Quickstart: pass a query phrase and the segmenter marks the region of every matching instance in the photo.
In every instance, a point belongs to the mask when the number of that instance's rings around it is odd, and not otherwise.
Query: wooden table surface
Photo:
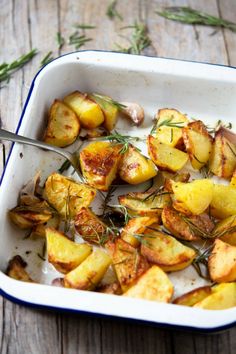
[[[136,21],[143,21],[148,27],[152,45],[143,52],[148,55],[152,55],[222,64],[236,66],[236,33],[221,29],[214,33],[213,27],[189,26],[166,20],[158,16],[155,11],[163,6],[178,5],[190,6],[236,22],[236,0],[170,0],[166,1],[150,0],[118,0],[117,8],[125,20],[111,20],[105,15],[109,0],[94,1],[90,0],[0,0],[0,62],[12,60],[36,47],[40,53],[22,69],[15,73],[10,82],[0,89],[0,114],[2,127],[14,132],[32,79],[39,68],[42,58],[52,49],[54,57],[75,49],[67,43],[59,51],[56,40],[56,33],[60,32],[67,40],[74,29],[73,25],[80,23],[93,24],[96,28],[85,32],[93,39],[80,49],[94,49],[115,50],[115,42],[127,46],[127,40],[119,35],[125,33],[119,29],[123,26],[132,24]],[[84,317],[77,315],[55,313],[37,310],[17,305],[1,297],[0,302],[1,313],[0,334],[0,353],[21,354],[94,353],[160,353],[197,353],[232,354],[236,352],[236,328],[214,335],[187,333],[180,331],[160,329],[149,326],[118,321]]]

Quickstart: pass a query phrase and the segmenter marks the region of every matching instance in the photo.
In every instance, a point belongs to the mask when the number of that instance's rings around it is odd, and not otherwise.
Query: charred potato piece
[[[186,306],[193,306],[197,303],[201,301],[212,293],[212,288],[209,286],[204,286],[191,290],[193,291],[188,292],[177,298],[172,302],[175,304]]]
[[[88,207],[95,197],[97,191],[88,185],[82,183],[78,183],[57,173],[52,173],[47,179],[45,185],[45,196],[48,201],[58,212],[65,220],[73,219],[82,207]]]
[[[215,184],[214,183],[213,190],[213,197],[211,202],[210,205],[211,214],[215,217],[219,219],[223,219],[236,214],[236,188],[229,185]]]
[[[198,170],[202,168],[208,161],[211,153],[212,145],[212,138],[209,134],[204,124],[200,121],[195,121],[188,124],[187,127],[183,128],[183,140],[193,168]]]
[[[172,147],[177,147],[181,146],[183,142],[182,135],[182,129],[188,122],[187,117],[178,111],[174,109],[160,109],[156,116],[156,121],[157,127],[153,134],[162,143]],[[169,123],[175,126],[168,126],[168,122]]]
[[[231,178],[236,167],[236,149],[234,145],[224,136],[222,129],[219,129],[216,133],[212,151],[210,158],[209,168],[212,173],[219,177],[226,178]]]
[[[163,182],[164,188],[165,190],[171,193],[173,193],[172,186],[172,181],[179,182],[181,182],[185,183],[189,181],[190,177],[190,173],[171,174],[167,172],[163,171],[165,172],[162,172],[164,180],[164,184]]]
[[[102,110],[99,104],[98,104],[89,98],[87,94],[83,94],[78,91],[76,91],[64,97],[64,103],[70,107],[76,114],[77,115],[82,126],[87,129],[92,129],[97,127],[103,123],[104,119],[104,115]]]
[[[141,275],[149,268],[148,264],[144,257],[140,255],[137,249],[133,247],[122,239],[116,239],[115,242],[107,242],[106,246],[112,259],[113,264],[115,271],[123,292],[127,290],[138,278]]]
[[[98,249],[99,250],[93,251],[91,255],[87,257],[85,261],[81,263],[78,267],[73,270],[65,275],[64,280],[64,287],[71,288],[83,290],[94,290],[95,288],[102,279],[111,263],[111,259],[107,253]]]
[[[174,204],[173,202],[173,207],[177,210],[185,214],[189,214],[198,215],[202,214],[208,207],[212,201],[213,195],[213,182],[208,179],[203,179],[199,180],[195,180],[191,182],[187,183],[177,182],[172,181],[173,198]]]
[[[80,128],[80,124],[77,116],[73,110],[72,110],[66,105],[61,101],[55,100],[50,109],[48,122],[44,137],[44,141],[49,144],[60,147],[64,147],[69,145],[73,143],[76,139],[79,133]]]
[[[120,151],[121,147],[117,145],[110,144],[112,143],[99,141],[91,143],[82,150],[80,154],[80,162],[83,175],[86,180],[87,180],[88,184],[100,190],[107,191],[113,180],[115,179],[117,172],[120,159]]]
[[[101,243],[101,239],[106,233],[107,228],[105,224],[93,213],[91,209],[83,207],[76,216],[75,221],[75,228],[78,233],[82,236],[84,240],[90,243],[95,243],[99,244]]]
[[[162,170],[166,170],[171,172],[175,172],[183,168],[186,163],[187,163],[188,159],[188,155],[182,151],[161,142],[156,138],[152,137],[154,136],[149,135],[148,138],[147,145],[148,143],[148,152],[150,157],[157,167]]]
[[[104,120],[103,124],[105,128],[109,131],[112,131],[116,125],[118,113],[118,106],[112,103],[113,102],[111,98],[108,96],[101,95],[97,94],[92,94],[88,96],[98,104],[99,104],[103,112],[104,116]]]
[[[129,220],[125,227],[123,229],[121,233],[121,238],[125,241],[130,244],[135,248],[139,246],[140,242],[139,238],[143,236],[138,236],[141,234],[145,231],[147,227],[153,224],[158,222],[159,218],[157,217],[151,217],[145,216],[147,217],[137,217]]]
[[[210,218],[208,214],[194,215],[187,218],[179,213],[174,209],[170,207],[165,207],[162,212],[162,220],[163,224],[168,231],[177,238],[182,239],[189,241],[199,240],[200,236],[204,233],[208,234],[211,233],[214,228],[214,224]]]
[[[27,265],[27,263],[20,257],[22,256],[16,255],[18,256],[14,256],[9,262],[8,267],[6,273],[8,276],[14,279],[19,280],[26,282],[33,282],[33,281],[25,269],[25,268]]]
[[[136,192],[134,193],[130,193],[126,195],[122,195],[118,197],[119,203],[124,206],[128,209],[130,214],[136,216],[160,217],[163,208],[166,206],[171,204],[171,199],[169,194],[164,192],[156,195],[152,193],[148,192],[142,193]]]
[[[221,310],[230,308],[236,306],[236,284],[235,282],[233,283],[225,283],[219,284],[213,287],[212,288],[212,294],[208,296],[201,301],[195,304],[194,307],[203,309],[214,310]]]
[[[162,269],[155,265],[154,265],[149,269],[140,277],[135,285],[134,285],[123,294],[123,296],[131,297],[160,302],[170,302],[173,292],[174,288],[171,282],[168,277]]]
[[[59,272],[63,273],[67,273],[75,268],[79,265],[89,256],[92,251],[92,247],[87,244],[78,244],[68,239],[65,235],[60,232],[56,230],[51,228],[47,228],[46,231],[47,247],[48,261],[53,264],[53,265]]]
[[[224,242],[217,238],[214,243],[214,247],[209,258],[208,263],[209,273],[212,280],[213,281],[218,283],[231,282],[236,280],[236,247],[228,244]]]
[[[128,151],[123,154],[119,166],[119,174],[122,180],[123,180],[130,184],[137,184],[142,183],[156,176],[157,172],[156,168],[153,162],[144,156],[133,146],[129,146]]]
[[[146,257],[148,261],[157,265],[165,271],[177,271],[185,268],[191,264],[195,257],[196,253],[193,249],[183,245],[173,237],[154,230],[150,231],[148,230],[144,232],[143,242],[141,245],[141,254]]]
[[[224,219],[218,223],[216,225],[214,229],[213,234],[214,235],[223,241],[233,246],[236,246],[236,215],[233,215],[229,217],[225,219]]]

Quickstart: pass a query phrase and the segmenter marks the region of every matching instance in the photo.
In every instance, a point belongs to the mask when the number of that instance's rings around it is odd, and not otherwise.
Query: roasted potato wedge
[[[219,129],[216,133],[210,158],[209,168],[212,173],[219,177],[225,178],[227,179],[231,178],[236,167],[236,147],[225,137],[222,129]]]
[[[182,151],[161,142],[156,138],[152,137],[154,136],[149,135],[148,138],[147,142],[148,146],[148,153],[152,160],[158,168],[162,170],[166,170],[171,172],[175,172],[183,168],[186,163],[187,163],[188,159],[188,155]]]
[[[91,129],[95,128],[102,124],[104,120],[104,115],[102,110],[99,104],[98,104],[89,98],[87,94],[83,94],[78,91],[76,91],[64,97],[64,103],[70,107],[76,114],[78,117],[81,124],[84,128]]]
[[[219,284],[213,287],[212,288],[212,294],[208,296],[201,301],[195,304],[194,307],[211,310],[221,310],[230,308],[236,306],[236,284],[235,282],[233,283],[225,283]]]
[[[198,215],[202,214],[208,207],[212,201],[213,195],[213,182],[208,179],[203,179],[199,180],[195,180],[191,182],[187,183],[177,182],[172,181],[172,189],[174,194],[173,199],[173,207],[177,210],[185,214],[189,214]]]
[[[105,128],[109,131],[112,131],[114,128],[116,124],[118,116],[118,106],[112,103],[113,102],[111,98],[108,96],[106,96],[98,94],[92,94],[88,96],[98,104],[99,104],[103,112],[104,116],[104,120],[103,124]]]
[[[135,285],[134,285],[123,294],[123,296],[131,297],[160,302],[170,302],[173,292],[174,288],[171,282],[168,277],[162,269],[155,265],[154,265],[149,269],[140,277]]]
[[[77,116],[74,111],[61,101],[55,100],[50,109],[48,121],[47,126],[43,140],[47,143],[56,146],[60,147],[64,147],[73,143],[77,137],[79,133],[80,129],[80,125],[79,120]]]
[[[126,195],[122,195],[118,197],[119,203],[124,206],[128,209],[130,214],[135,216],[139,216],[160,217],[163,208],[171,204],[171,199],[169,194],[164,192],[156,195],[152,193],[148,192],[140,193],[139,191],[134,193],[130,193]]]
[[[197,303],[201,301],[212,293],[212,290],[210,286],[204,286],[191,290],[193,291],[188,292],[177,298],[172,302],[175,304],[187,306],[193,306]]]
[[[83,175],[86,180],[87,180],[88,184],[100,190],[107,191],[112,182],[116,176],[120,160],[120,151],[121,147],[118,145],[114,145],[108,142],[99,141],[91,143],[82,150],[80,154],[80,162]]]
[[[107,226],[93,213],[91,209],[83,207],[76,216],[75,221],[75,227],[77,232],[82,236],[84,240],[90,243],[101,244],[102,238],[106,234]]]
[[[127,290],[149,267],[149,266],[145,258],[139,254],[139,251],[123,240],[118,238],[113,242],[107,242],[106,246],[112,259],[113,264],[115,271],[123,292]]]
[[[233,246],[236,246],[236,215],[233,215],[229,217],[225,219],[224,219],[218,223],[216,225],[213,231],[213,235],[214,235],[223,241]]]
[[[153,133],[154,136],[158,138],[159,142],[168,145],[172,147],[177,147],[181,146],[183,142],[182,135],[182,128],[188,123],[188,119],[185,115],[174,109],[169,109],[160,109],[157,114],[156,117],[157,128]],[[172,126],[168,125],[168,123],[171,123]]]
[[[9,261],[8,266],[6,272],[6,274],[10,277],[14,279],[19,280],[26,282],[33,282],[33,281],[25,269],[25,268],[27,265],[27,263],[23,260],[21,256],[17,255],[18,256],[15,256]]]
[[[122,155],[119,166],[118,170],[119,172],[120,178],[130,184],[137,184],[142,183],[156,176],[157,174],[157,170],[153,162],[149,159],[144,156],[133,146],[129,146],[128,151]]]
[[[73,270],[65,275],[64,280],[64,287],[71,288],[83,290],[93,290],[99,283],[102,279],[111,263],[111,259],[107,253],[101,250],[97,249],[97,250],[87,257],[85,261],[81,263],[78,267]]]
[[[183,245],[173,237],[165,234],[158,231],[150,230],[144,231],[143,241],[141,245],[141,254],[146,257],[148,261],[157,265],[165,271],[177,271],[185,268],[191,264],[195,257],[196,253],[193,249]]]
[[[212,280],[213,281],[218,283],[231,282],[236,280],[236,247],[228,244],[217,238],[214,242],[214,247],[209,258],[208,263],[209,273]]]
[[[211,213],[215,218],[222,219],[226,218],[233,215],[236,215],[236,188],[229,185],[215,184],[213,186],[213,196],[212,200],[210,204],[210,209]]]
[[[88,207],[95,197],[96,193],[96,190],[88,185],[82,183],[78,183],[57,173],[52,173],[47,179],[45,185],[45,196],[48,201],[58,212],[65,220],[73,219],[82,207]]]
[[[147,227],[159,221],[159,217],[151,217],[147,216],[145,217],[137,217],[129,220],[125,227],[123,229],[121,233],[121,238],[125,241],[130,244],[135,248],[139,246],[140,242],[140,237],[139,235],[143,234]]]
[[[183,128],[182,132],[183,134],[183,139],[187,153],[188,153],[193,168],[198,170],[202,168],[208,161],[210,157],[213,141],[212,137],[209,134],[204,124],[200,121],[193,121],[195,122],[188,123],[187,127]]]
[[[68,239],[65,235],[58,231],[52,228],[47,228],[46,231],[47,247],[48,261],[53,264],[53,265],[59,272],[63,273],[67,273],[75,268],[79,265],[89,256],[92,251],[92,247],[89,245],[84,243],[82,244],[78,244]]]
[[[169,206],[163,208],[162,215],[162,220],[163,224],[168,231],[177,238],[186,240],[187,241],[192,241],[199,240],[200,236],[204,233],[208,234],[211,233],[214,228],[214,224],[210,218],[208,214],[194,215],[187,218],[179,213],[171,207],[167,207]]]

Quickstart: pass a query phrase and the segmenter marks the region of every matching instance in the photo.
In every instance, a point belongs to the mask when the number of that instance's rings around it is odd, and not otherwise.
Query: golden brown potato
[[[162,170],[166,170],[171,172],[175,172],[183,168],[186,163],[187,163],[188,159],[188,155],[182,151],[161,142],[156,138],[152,137],[154,136],[149,135],[148,138],[147,142],[148,146],[148,151],[149,155],[158,168]]]
[[[149,269],[140,277],[135,285],[134,285],[123,294],[123,296],[131,297],[160,302],[169,302],[173,294],[174,287],[168,277],[162,269],[155,265],[154,265]]]
[[[175,304],[186,306],[193,306],[197,303],[201,301],[212,293],[212,290],[210,286],[204,286],[192,290],[175,299],[173,302]]]
[[[116,124],[118,116],[118,109],[116,105],[112,103],[112,99],[108,96],[101,95],[97,94],[92,94],[88,96],[98,104],[99,104],[103,112],[104,116],[104,120],[103,124],[105,128],[109,131],[113,130]]]
[[[209,205],[212,201],[213,195],[213,182],[208,179],[203,179],[199,180],[195,180],[191,182],[187,183],[177,182],[172,181],[172,187],[174,195],[172,200],[174,201],[173,205],[175,209],[185,214],[189,214],[198,215],[202,214],[207,209]]]
[[[76,91],[64,97],[64,103],[70,107],[77,115],[81,124],[84,128],[91,129],[95,128],[102,124],[104,120],[104,115],[102,110],[99,104],[98,104],[89,98],[87,94],[83,94],[78,91]]]
[[[157,129],[153,133],[154,137],[155,135],[161,143],[168,145],[172,147],[177,147],[181,146],[183,142],[182,135],[182,128],[188,123],[188,119],[185,115],[174,109],[169,109],[160,109],[156,115],[157,123]]]
[[[95,197],[96,193],[96,190],[88,185],[81,183],[76,182],[57,173],[52,173],[47,179],[45,185],[45,196],[48,201],[58,212],[65,220],[69,220],[73,219],[82,207],[88,207]]]
[[[127,290],[138,278],[141,275],[149,268],[148,264],[144,257],[140,255],[138,250],[123,240],[118,238],[113,242],[107,242],[106,246],[112,259],[113,264],[115,271],[123,292]]]
[[[233,246],[236,246],[236,215],[233,215],[229,217],[225,219],[224,219],[218,223],[216,225],[212,234],[219,238],[223,241]]]
[[[196,255],[196,253],[193,249],[183,245],[173,237],[162,233],[158,231],[148,230],[144,232],[145,236],[141,245],[141,254],[146,257],[149,262],[156,264],[160,267],[165,271],[177,271],[185,268],[191,264]]]
[[[212,287],[212,294],[208,296],[201,301],[195,304],[194,307],[203,309],[214,310],[221,310],[230,308],[236,306],[236,283],[223,283]]]
[[[30,236],[35,237],[46,237],[46,228],[51,228],[58,229],[58,228],[60,224],[60,218],[58,214],[54,215],[53,215],[51,219],[44,224],[40,224],[33,227],[31,232]]]
[[[171,204],[171,199],[169,193],[164,192],[158,193],[156,195],[151,192],[143,192],[145,193],[138,192],[130,193],[126,195],[122,195],[118,197],[119,203],[127,208],[130,214],[130,215],[139,216],[160,217],[163,208],[166,206]]]
[[[199,240],[200,236],[204,233],[207,234],[211,233],[214,228],[214,224],[210,218],[208,214],[194,215],[187,218],[179,213],[173,208],[167,206],[163,209],[162,214],[162,220],[163,224],[168,231],[177,238],[182,239],[189,241]]]
[[[129,220],[125,227],[123,229],[121,233],[121,238],[125,241],[130,244],[134,247],[138,247],[140,243],[140,238],[143,236],[138,236],[143,234],[147,227],[159,221],[159,217],[151,217],[148,216],[144,217],[137,217]]]
[[[165,190],[171,193],[173,193],[172,186],[172,181],[178,182],[182,182],[185,183],[189,181],[190,177],[190,173],[180,173],[172,174],[168,172],[164,171],[162,173],[164,180],[163,184]]]
[[[210,158],[209,168],[212,173],[219,177],[226,178],[231,178],[236,167],[236,149],[234,145],[224,136],[222,129],[219,129],[216,133]]]
[[[68,239],[65,235],[58,231],[52,228],[46,228],[47,247],[48,261],[53,264],[53,265],[59,272],[63,273],[67,273],[75,268],[85,260],[89,256],[92,251],[92,247],[87,244],[78,244]]]
[[[101,250],[98,249],[91,254],[91,255],[87,257],[85,261],[81,263],[78,267],[73,270],[65,275],[64,280],[64,287],[71,288],[83,290],[93,290],[98,284],[102,279],[111,263],[111,259],[108,254]]]
[[[129,146],[128,151],[122,155],[118,170],[121,178],[123,180],[130,184],[137,184],[142,183],[156,176],[157,172],[156,168],[153,162],[149,159],[144,156],[133,146]]]
[[[23,260],[21,256],[17,255],[18,256],[15,256],[9,261],[8,266],[6,272],[6,274],[10,277],[14,279],[19,280],[26,282],[33,282],[33,281],[25,269],[25,268],[27,265],[27,263]]]
[[[219,219],[223,219],[236,214],[236,188],[229,185],[215,184],[213,186],[213,196],[212,200],[210,204],[210,208],[211,214],[215,217]]]
[[[75,221],[75,227],[77,232],[82,236],[84,240],[90,243],[101,244],[102,240],[106,235],[107,227],[92,211],[91,209],[83,207],[76,216]]]
[[[48,122],[43,141],[44,140],[46,143],[60,147],[64,147],[73,143],[76,139],[79,133],[80,128],[80,124],[77,116],[73,110],[72,110],[66,105],[61,101],[55,100],[50,109]]]
[[[193,168],[199,170],[208,162],[210,155],[212,147],[213,139],[209,134],[204,124],[200,121],[195,121],[190,123],[182,130],[183,134],[183,140]]]
[[[112,182],[116,176],[121,155],[120,156],[120,151],[121,147],[118,145],[114,145],[108,142],[99,141],[91,143],[82,150],[80,154],[80,162],[83,175],[86,180],[88,184],[100,190],[107,191]]]
[[[208,263],[209,273],[212,280],[213,281],[218,283],[231,282],[236,280],[236,247],[228,244],[224,242],[217,238],[214,242],[214,247],[209,258]]]

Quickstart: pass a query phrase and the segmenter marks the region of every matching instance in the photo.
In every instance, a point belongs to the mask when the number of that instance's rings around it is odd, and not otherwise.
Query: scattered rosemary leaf
[[[42,60],[40,64],[41,68],[42,67],[46,65],[51,62],[54,58],[52,55],[52,51],[49,51]]]
[[[74,25],[75,28],[82,29],[95,29],[96,27],[97,26],[86,24],[78,24]]]
[[[56,38],[58,46],[59,51],[60,50],[64,44],[65,42],[65,40],[62,36],[60,32],[57,32]]]
[[[181,7],[175,6],[173,7],[165,7],[163,11],[156,11],[157,14],[165,18],[176,21],[186,24],[195,24],[211,26],[227,28],[234,32],[236,32],[236,23],[230,22],[230,21],[213,16],[207,13],[196,10],[189,7]]]
[[[31,60],[37,54],[37,50],[35,48],[28,53],[23,55],[11,63],[2,63],[0,66],[0,83],[5,81],[8,83],[13,73],[20,69],[21,68]]]
[[[99,95],[101,94],[94,94],[96,93],[90,95],[90,96],[106,102],[111,104],[115,106],[120,110],[125,109],[127,106],[118,102],[107,96]]]
[[[106,14],[112,21],[115,18],[117,18],[121,20],[122,22],[123,20],[123,19],[122,15],[118,12],[116,8],[117,2],[118,1],[114,0],[112,1],[111,1],[107,8],[106,13]]]
[[[78,31],[75,31],[71,36],[70,34],[69,41],[69,45],[75,45],[75,49],[79,49],[81,47],[87,42],[91,41],[92,39],[93,38],[88,38],[84,35],[80,35]]]

